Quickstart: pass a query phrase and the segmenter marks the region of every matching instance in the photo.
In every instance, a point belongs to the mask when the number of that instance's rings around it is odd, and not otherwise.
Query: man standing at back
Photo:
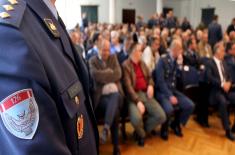
[[[222,35],[222,30],[221,26],[218,22],[218,15],[214,15],[213,20],[211,24],[209,24],[208,29],[208,36],[209,44],[211,45],[212,49],[216,43],[222,40],[223,34]]]
[[[61,19],[58,15],[54,4],[56,0],[0,0],[0,74],[0,112],[1,116],[0,123],[0,154],[29,155],[81,155],[83,154],[96,155],[98,148],[98,134],[94,115],[89,96],[89,75],[85,65],[82,59],[76,52],[69,38],[64,25]]]

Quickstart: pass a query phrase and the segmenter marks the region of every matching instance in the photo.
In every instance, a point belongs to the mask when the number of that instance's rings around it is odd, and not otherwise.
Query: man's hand
[[[137,108],[138,108],[142,116],[145,112],[145,107],[143,103],[144,102],[139,101],[137,104]]]
[[[171,104],[173,105],[177,105],[178,104],[178,100],[175,96],[171,96],[170,99]]]
[[[149,85],[147,89],[147,96],[149,99],[153,98],[154,92],[154,87],[151,85]]]
[[[223,88],[226,93],[228,93],[232,85],[232,83],[230,82],[226,82],[223,84]]]

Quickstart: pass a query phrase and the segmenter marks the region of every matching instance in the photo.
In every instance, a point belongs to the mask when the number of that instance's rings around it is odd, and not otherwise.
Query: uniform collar
[[[58,21],[58,15],[57,11],[55,7],[51,2],[50,0],[43,0],[43,1],[52,13],[55,17]]]

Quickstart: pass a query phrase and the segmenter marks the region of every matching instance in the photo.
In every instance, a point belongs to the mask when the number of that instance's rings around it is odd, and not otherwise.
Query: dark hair
[[[92,39],[92,43],[94,43],[98,40],[100,33],[99,32],[95,32],[93,35]]]
[[[133,42],[135,43],[132,43],[129,49],[129,52],[127,53],[131,54],[135,49],[138,44],[139,43]]]
[[[213,20],[218,20],[218,15],[214,15],[213,18]]]
[[[187,42],[187,47],[188,47],[193,44],[193,40],[195,39],[190,38]]]
[[[232,49],[232,47],[235,43],[233,42],[228,42],[226,45],[226,52],[227,52]]]
[[[158,37],[151,37],[149,41],[149,45],[151,46],[156,40],[159,40],[160,42],[160,38]]]

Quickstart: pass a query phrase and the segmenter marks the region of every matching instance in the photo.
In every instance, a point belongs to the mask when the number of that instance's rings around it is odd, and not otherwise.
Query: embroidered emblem
[[[0,102],[0,109],[1,117],[6,128],[10,133],[19,138],[24,139],[32,139],[37,129],[39,121],[39,111],[38,106],[35,100],[32,89],[26,89],[15,92]]]

